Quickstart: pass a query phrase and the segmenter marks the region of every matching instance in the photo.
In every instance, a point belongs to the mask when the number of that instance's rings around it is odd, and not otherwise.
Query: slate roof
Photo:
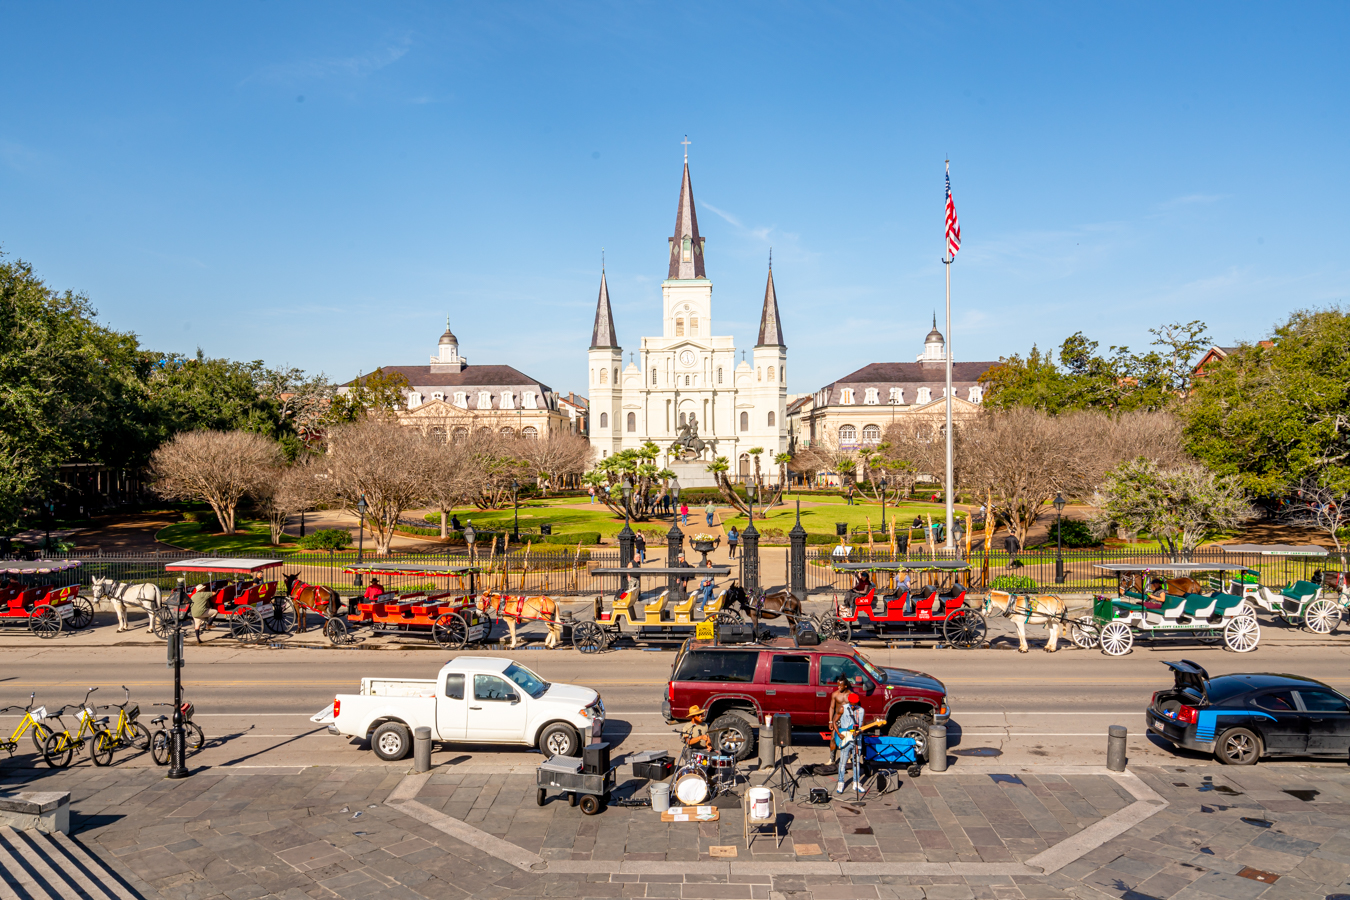
[[[756,346],[785,346],[781,328],[781,323],[772,272],[770,267],[766,287],[766,291],[762,311],[758,338]]]
[[[380,369],[387,374],[399,373],[408,380],[412,388],[422,393],[425,399],[433,390],[452,391],[457,388],[467,390],[468,409],[477,409],[477,390],[488,390],[492,391],[494,407],[500,404],[500,391],[509,389],[517,393],[523,390],[532,390],[536,392],[541,407],[556,408],[554,396],[551,388],[508,365],[470,365],[457,372],[432,372],[430,366],[384,366]],[[339,387],[350,387],[356,384],[354,380]]]
[[[674,236],[670,238],[670,259],[668,279],[684,279],[707,278],[704,263],[704,242],[699,234],[696,213],[688,164],[686,159],[684,166],[681,190],[678,205]],[[682,249],[684,237],[690,237],[692,244],[692,262],[683,262]]]
[[[607,281],[603,269],[593,330],[591,349],[616,348],[620,347],[615,333],[613,318],[607,287]]]
[[[890,387],[904,388],[904,406],[915,405],[919,387],[929,387],[933,398],[940,399],[946,384],[944,363],[940,361],[906,363],[873,363],[840,378],[815,393],[822,406],[839,406],[841,388],[853,388],[855,392],[855,406],[868,406],[863,403],[866,388],[877,388],[881,406],[887,405]],[[982,375],[999,363],[994,362],[954,362],[952,383],[954,392],[980,384]]]

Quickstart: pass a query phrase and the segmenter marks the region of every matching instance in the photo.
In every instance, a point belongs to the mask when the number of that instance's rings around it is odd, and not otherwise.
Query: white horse
[[[1028,624],[1043,625],[1048,628],[1050,635],[1046,648],[1046,652],[1056,652],[1061,628],[1064,624],[1067,606],[1062,598],[1052,595],[1033,596],[1013,594],[1003,591],[991,590],[984,601],[984,615],[1000,615],[1012,621],[1019,635],[1019,653],[1029,653],[1025,630]]]
[[[117,631],[122,632],[129,630],[127,614],[127,606],[134,606],[150,614],[161,605],[162,601],[160,588],[154,583],[131,584],[118,582],[111,578],[97,577],[92,580],[93,600],[109,599],[117,615],[119,624]]]

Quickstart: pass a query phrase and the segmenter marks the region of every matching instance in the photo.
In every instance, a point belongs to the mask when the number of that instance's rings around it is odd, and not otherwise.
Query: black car
[[[1277,674],[1233,674],[1210,677],[1202,666],[1187,660],[1164,663],[1174,672],[1174,688],[1154,693],[1147,715],[1149,731],[1172,743],[1191,750],[1213,753],[1221,764],[1252,765],[1264,756],[1338,756],[1344,758],[1350,753],[1350,699],[1324,683],[1300,676]]]

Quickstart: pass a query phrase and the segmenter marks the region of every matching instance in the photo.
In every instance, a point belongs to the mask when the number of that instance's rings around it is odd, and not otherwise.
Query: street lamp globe
[[[1063,497],[1061,492],[1057,492],[1052,504],[1058,513],[1061,513],[1066,505],[1066,501]]]

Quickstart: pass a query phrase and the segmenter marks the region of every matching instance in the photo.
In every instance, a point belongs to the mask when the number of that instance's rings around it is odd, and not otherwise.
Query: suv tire
[[[538,740],[538,749],[548,757],[557,756],[563,756],[576,757],[581,755],[581,741],[575,729],[565,723],[553,723],[545,728],[540,734]]]
[[[376,728],[371,737],[371,747],[377,757],[385,761],[395,761],[400,760],[408,756],[412,749],[412,743],[411,736],[406,726],[398,722],[385,722]]]
[[[729,729],[715,738],[714,745],[716,752],[732,755],[739,761],[750,758],[756,750],[756,730],[747,719],[734,713],[725,713],[710,724],[710,731]]]
[[[907,715],[899,717],[892,723],[887,732],[890,737],[909,737],[915,739],[917,755],[927,758],[927,741],[929,722],[925,717],[918,715]]]

